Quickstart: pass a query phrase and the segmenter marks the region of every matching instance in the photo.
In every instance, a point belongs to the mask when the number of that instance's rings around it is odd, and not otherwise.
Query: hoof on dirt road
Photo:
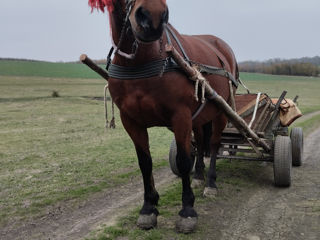
[[[154,228],[157,226],[157,217],[154,213],[150,215],[140,215],[137,222],[137,225],[140,229],[147,230]]]
[[[180,218],[176,223],[176,229],[178,233],[182,233],[186,234],[194,232],[196,228],[197,224],[197,217],[190,217],[186,218],[180,217]]]
[[[194,179],[193,178],[191,185],[192,188],[200,188],[204,186],[205,182],[204,180]]]
[[[217,188],[206,187],[204,190],[204,194],[203,192],[204,197],[210,198],[214,198],[216,197],[218,193]]]

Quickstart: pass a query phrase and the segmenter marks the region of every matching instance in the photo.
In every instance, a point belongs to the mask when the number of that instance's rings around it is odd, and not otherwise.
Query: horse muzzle
[[[167,9],[163,12],[159,14],[156,14],[160,17],[156,17],[146,9],[142,7],[140,7],[136,10],[135,15],[135,19],[136,27],[132,29],[137,39],[142,42],[152,42],[158,40],[162,36],[164,29],[165,26],[168,22],[168,9]]]

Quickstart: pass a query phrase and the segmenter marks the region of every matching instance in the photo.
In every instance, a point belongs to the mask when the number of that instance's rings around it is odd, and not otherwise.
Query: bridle
[[[123,57],[132,60],[134,59],[137,53],[138,47],[138,42],[139,41],[135,40],[132,46],[132,53],[129,54],[124,52],[120,50],[125,35],[127,31],[127,29],[132,26],[128,26],[129,20],[130,15],[134,6],[136,2],[136,0],[126,0],[126,5],[125,9],[126,15],[124,19],[119,39],[118,44],[115,43],[113,39],[112,34],[111,35],[112,46],[109,52],[107,59],[107,69],[109,68],[111,61],[111,57],[113,53],[118,54]]]

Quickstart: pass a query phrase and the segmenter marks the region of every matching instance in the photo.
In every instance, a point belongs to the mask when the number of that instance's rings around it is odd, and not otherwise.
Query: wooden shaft
[[[263,139],[259,138],[257,134],[250,129],[247,124],[227,103],[205,80],[205,89],[208,99],[212,100],[220,109],[224,111],[225,114],[232,123],[245,137],[250,138],[256,143],[263,147],[267,152],[272,151],[270,147]],[[190,79],[197,82],[197,79],[193,78],[198,75],[198,79],[204,78],[200,72],[197,72],[197,70],[189,65],[189,63],[185,61],[178,51],[171,45],[166,44],[166,51],[185,72]]]
[[[265,150],[268,152],[272,150],[271,149],[269,145],[262,139],[251,129],[249,127],[245,121],[231,108],[221,96],[217,94],[216,96],[209,97],[210,100],[214,101],[217,106],[224,111],[224,113],[227,117],[232,123],[245,137],[250,138],[256,143],[260,145]]]
[[[100,67],[91,60],[86,54],[82,54],[80,57],[80,61],[84,64],[88,66],[90,68],[97,73],[106,80],[108,81],[109,77],[108,73],[102,68]]]
[[[190,66],[188,62],[186,62],[180,54],[172,45],[166,44],[165,49],[167,53],[173,57],[176,62],[186,73],[189,77],[194,77],[197,73],[195,69]]]

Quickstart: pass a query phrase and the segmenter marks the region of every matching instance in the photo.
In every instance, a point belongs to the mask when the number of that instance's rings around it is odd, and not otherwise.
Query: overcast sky
[[[290,58],[320,55],[320,0],[215,0],[167,0],[170,11],[170,21],[181,33],[192,34],[211,34],[221,37],[233,48],[238,61],[251,60],[264,60],[272,58]],[[91,13],[86,0],[28,0],[10,1],[0,0],[0,57],[24,58],[51,61],[70,61],[77,60],[81,53],[87,53],[91,58],[98,59],[105,58],[110,46],[108,15],[100,12]]]

